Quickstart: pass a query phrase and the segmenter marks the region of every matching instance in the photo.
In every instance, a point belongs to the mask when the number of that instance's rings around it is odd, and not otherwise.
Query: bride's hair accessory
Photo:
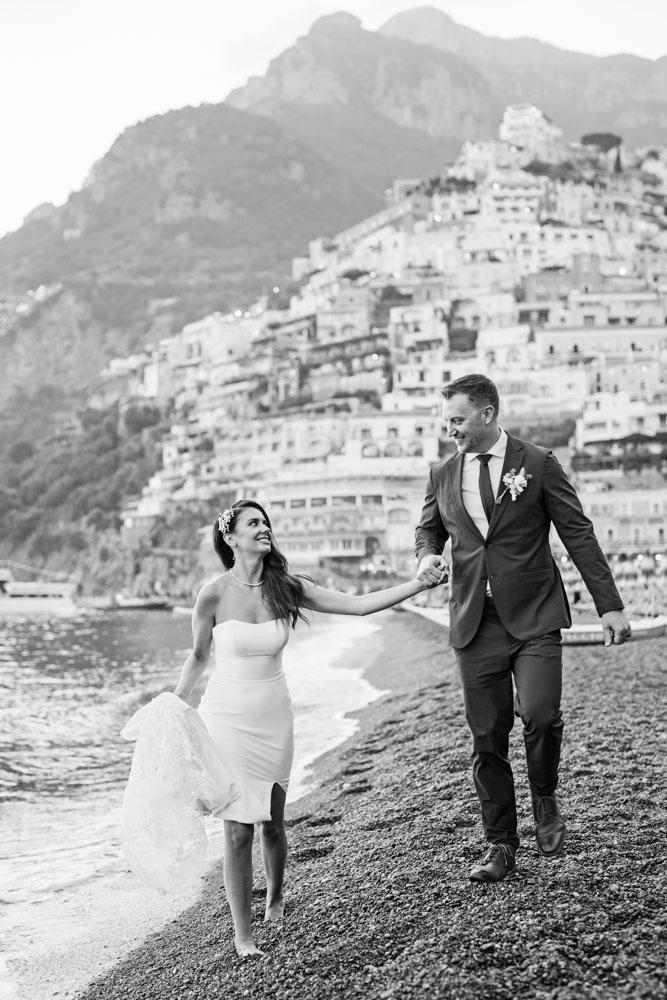
[[[218,528],[221,534],[227,533],[230,529],[231,524],[237,511],[233,507],[228,507],[218,514],[217,521]]]

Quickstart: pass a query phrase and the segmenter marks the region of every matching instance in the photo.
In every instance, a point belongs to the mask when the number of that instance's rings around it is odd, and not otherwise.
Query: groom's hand
[[[420,560],[418,568],[417,578],[430,586],[436,586],[446,581],[448,577],[448,569],[446,559],[441,555],[430,554],[425,556]]]
[[[603,614],[601,618],[603,624],[604,642],[605,647],[615,644],[618,645],[622,644],[631,637],[631,628],[630,623],[623,611],[610,611]]]

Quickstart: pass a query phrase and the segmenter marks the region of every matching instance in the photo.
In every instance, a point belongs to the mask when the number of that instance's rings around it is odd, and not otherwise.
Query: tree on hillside
[[[588,146],[594,146],[604,153],[608,153],[611,149],[619,147],[622,143],[622,137],[612,133],[606,132],[596,132],[583,135],[581,139],[582,144]]]

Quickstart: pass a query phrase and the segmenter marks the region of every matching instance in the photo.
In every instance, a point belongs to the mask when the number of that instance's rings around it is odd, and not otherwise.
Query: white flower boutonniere
[[[496,499],[495,503],[499,504],[507,492],[509,491],[512,501],[515,501],[520,494],[526,489],[529,481],[533,476],[522,467],[518,473],[513,468],[503,476],[503,482],[506,488],[500,496]]]

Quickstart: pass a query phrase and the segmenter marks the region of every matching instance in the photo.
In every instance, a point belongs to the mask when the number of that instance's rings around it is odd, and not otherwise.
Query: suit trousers
[[[532,799],[554,794],[558,780],[563,724],[560,708],[562,681],[562,658],[560,630],[527,640],[519,640],[506,631],[491,599],[487,598],[483,617],[474,639],[466,647],[455,651],[463,690],[466,718],[473,737],[473,777],[481,808],[484,831],[488,842],[519,845],[513,773],[509,761],[509,737],[516,715],[522,719],[528,778]],[[517,691],[514,697],[512,680]]]

